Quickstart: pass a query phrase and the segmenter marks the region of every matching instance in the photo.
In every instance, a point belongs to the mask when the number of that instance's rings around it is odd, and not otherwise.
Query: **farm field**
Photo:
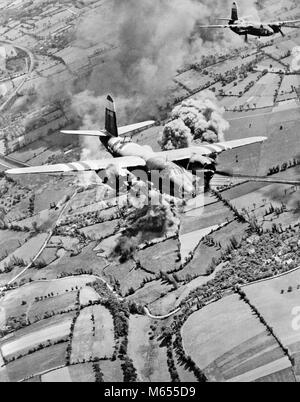
[[[47,210],[41,211],[37,214],[18,221],[16,222],[12,222],[13,224],[16,223],[20,228],[24,229],[28,228],[32,230],[35,224],[37,228],[40,232],[45,232],[53,227],[59,215],[59,211],[50,210],[46,209]]]
[[[237,81],[236,84],[232,83],[226,86],[224,91],[227,96],[239,96],[245,92],[245,89],[252,81],[257,83],[260,73],[256,72],[254,73],[249,74],[247,78],[240,80]]]
[[[22,358],[10,363],[6,366],[8,375],[11,382],[15,382],[23,380],[27,378],[35,375],[42,372],[51,370],[65,365],[65,359],[66,353],[67,343],[53,346],[34,353],[28,356]]]
[[[128,297],[127,300],[136,302],[146,306],[152,303],[165,296],[172,290],[173,290],[173,285],[170,285],[166,283],[161,280],[156,280],[156,281],[148,283],[142,288],[136,291],[133,295]]]
[[[245,302],[241,301],[238,295],[233,295],[225,298],[221,301],[209,305],[191,316],[184,325],[182,329],[183,342],[186,353],[192,356],[197,365],[204,370],[210,381],[232,381],[236,382],[243,381],[250,382],[269,375],[291,368],[291,364],[273,337],[268,334],[265,328],[253,314],[250,308]]]
[[[114,339],[113,320],[109,311],[102,306],[96,306],[88,307],[82,310],[75,324],[74,334],[72,344],[71,363],[83,362],[96,357],[101,359],[106,358],[111,358],[113,353],[114,345]]]
[[[284,275],[279,278],[271,279],[267,281],[252,285],[246,286],[244,290],[251,303],[257,308],[264,317],[268,323],[273,329],[285,347],[289,348],[291,354],[295,357],[296,373],[299,377],[300,373],[300,362],[299,358],[300,354],[300,336],[293,323],[296,322],[294,311],[299,304],[300,270]]]
[[[180,306],[181,303],[188,297],[191,292],[200,287],[204,285],[215,278],[216,274],[223,269],[224,264],[220,264],[213,273],[208,276],[200,276],[193,280],[192,280],[186,284],[182,285],[177,289],[169,293],[164,297],[150,304],[149,307],[152,314],[157,315],[162,315],[167,314]]]
[[[76,291],[69,291],[63,294],[56,296],[51,296],[46,299],[37,302],[33,302],[30,306],[27,311],[27,316],[30,322],[35,321],[40,318],[42,318],[46,315],[50,313],[58,313],[63,311],[67,311],[74,310],[75,308],[77,293]]]
[[[202,240],[196,248],[191,261],[185,265],[183,269],[178,272],[177,275],[182,281],[186,278],[192,278],[196,276],[205,276],[214,258],[216,261],[221,256],[222,248],[224,251],[230,243],[232,236],[239,242],[242,240],[248,228],[248,224],[243,224],[234,220],[208,236],[212,240],[212,244],[208,245]],[[219,246],[220,243],[221,249]]]
[[[91,363],[87,363],[78,365],[71,366],[70,365],[68,369],[72,382],[95,382],[95,375],[93,371],[93,368]]]
[[[40,265],[43,266],[47,266],[54,262],[59,258],[59,254],[58,250],[52,247],[46,247],[40,256],[36,261],[36,263],[35,265],[39,267]]]
[[[146,250],[139,251],[138,255],[141,265],[146,271],[154,274],[158,274],[162,271],[163,272],[170,272],[178,269],[179,265],[179,259],[178,261],[179,253],[179,244],[177,239],[171,239],[166,241],[161,242],[158,244],[145,249]]]
[[[203,86],[207,83],[208,78],[201,72],[193,69],[191,69],[186,72],[181,74],[175,78],[177,83],[178,82],[184,86],[188,91],[194,91]]]
[[[77,289],[85,287],[87,283],[93,282],[96,278],[94,276],[84,275],[83,276],[63,278],[58,280],[40,281],[28,284],[16,289],[9,291],[1,301],[1,306],[4,312],[6,319],[9,317],[17,317],[23,314],[26,314],[28,310],[36,300],[52,294],[56,295],[64,295]]]
[[[86,286],[80,291],[79,302],[80,300],[80,305],[84,305],[82,306],[89,304],[90,301],[94,302],[99,300],[100,298],[99,294],[93,289],[90,287]]]
[[[55,383],[64,382],[62,383],[72,382],[72,380],[71,376],[69,372],[69,368],[67,367],[65,367],[54,371],[52,371],[41,376],[41,378],[42,382]]]
[[[45,326],[39,330],[37,329],[31,328],[31,332],[26,335],[19,336],[18,331],[14,333],[14,339],[8,341],[1,344],[1,350],[3,357],[14,356],[26,353],[27,351],[40,344],[54,341],[60,339],[68,337],[70,330],[72,318],[67,316],[60,322],[52,325]]]
[[[95,225],[89,226],[80,230],[80,232],[85,234],[88,237],[93,240],[100,240],[114,234],[120,223],[116,220],[117,221],[100,223]]]
[[[188,258],[190,254],[190,253],[195,252],[194,251],[202,239],[206,236],[217,230],[221,225],[214,225],[216,226],[211,226],[206,228],[194,231],[184,234],[180,235],[180,246],[181,262],[184,263]]]
[[[13,261],[16,259],[20,259],[20,260],[24,261],[25,265],[29,263],[37,254],[41,248],[45,241],[48,235],[48,234],[43,233],[45,234],[40,234],[32,238],[19,248],[3,260],[0,263],[0,272],[4,271],[6,266],[7,266]]]
[[[32,277],[32,279],[36,280],[44,278],[48,278],[49,280],[58,278],[62,275],[76,275],[82,273],[88,273],[97,276],[101,276],[103,273],[103,269],[108,265],[107,261],[103,258],[98,256],[93,250],[95,247],[95,243],[90,243],[87,247],[83,248],[79,254],[71,257],[72,252],[70,251],[64,252],[62,256],[51,264],[41,270],[35,272],[35,273]]]
[[[101,370],[103,374],[104,380],[104,382],[110,383],[117,382],[122,382],[123,380],[123,372],[121,366],[120,361],[116,360],[117,361],[101,361],[99,364]]]
[[[107,279],[112,283],[118,283],[120,292],[123,296],[127,295],[130,290],[134,289],[135,291],[140,288],[145,279],[155,279],[155,275],[140,268],[136,268],[134,261],[130,260],[122,264],[111,264],[104,270],[104,274]]]
[[[0,260],[4,259],[4,258],[12,253],[18,248],[22,246],[28,237],[28,234],[21,232],[17,232],[6,230],[1,230],[0,233]]]
[[[220,202],[215,203],[210,205],[206,205],[204,208],[201,208],[194,212],[193,210],[191,214],[183,214],[181,217],[181,234],[186,234],[197,230],[204,229],[208,227],[218,225],[222,225],[226,222],[234,220],[234,214]]]
[[[162,348],[157,340],[149,338],[149,334],[151,322],[148,317],[130,316],[128,352],[130,358],[132,359],[137,370],[139,381],[154,382],[169,382],[170,378],[167,365],[166,347]]]

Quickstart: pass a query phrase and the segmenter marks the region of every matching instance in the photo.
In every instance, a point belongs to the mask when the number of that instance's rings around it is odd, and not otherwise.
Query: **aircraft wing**
[[[200,146],[194,146],[187,148],[169,151],[165,151],[158,153],[159,156],[163,156],[167,161],[176,161],[192,159],[193,157],[202,156],[209,156],[215,154],[219,154],[225,151],[244,147],[252,144],[261,143],[268,139],[265,137],[252,137],[254,138],[249,138],[230,141],[217,143],[213,144],[204,144]]]
[[[122,127],[118,127],[118,133],[120,136],[132,133],[139,130],[146,129],[155,125],[156,122],[154,121],[147,121]]]
[[[265,24],[268,25],[273,25],[282,26],[294,24],[299,24],[300,22],[300,20],[289,20],[287,21],[275,21],[268,23]]]
[[[78,172],[91,171],[97,171],[104,170],[112,166],[116,167],[118,170],[125,168],[134,167],[145,166],[145,162],[141,157],[125,157],[104,159],[100,160],[88,161],[82,161],[70,163],[64,163],[51,165],[35,166],[30,167],[22,168],[11,169],[6,171],[7,174],[17,175],[26,174],[39,174],[62,173]]]

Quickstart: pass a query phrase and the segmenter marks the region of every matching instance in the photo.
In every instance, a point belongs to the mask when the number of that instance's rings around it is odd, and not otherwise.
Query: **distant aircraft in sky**
[[[300,23],[300,20],[279,21],[267,22],[251,21],[246,18],[239,18],[238,13],[238,8],[237,3],[234,2],[232,8],[231,18],[218,18],[218,20],[228,21],[228,24],[220,25],[208,25],[200,26],[200,28],[221,28],[228,29],[228,28],[238,35],[245,37],[245,41],[248,42],[248,35],[259,37],[267,37],[275,35],[277,33],[281,33],[282,36],[285,36],[282,30],[283,27],[288,28],[300,28],[294,25],[295,24]]]
[[[6,171],[7,174],[41,174],[77,172],[90,171],[100,172],[108,169],[113,166],[120,172],[123,170],[128,170],[132,173],[143,170],[148,174],[154,171],[162,173],[164,179],[168,180],[183,192],[189,194],[195,194],[194,177],[190,172],[199,170],[211,172],[215,172],[215,162],[217,155],[225,151],[239,148],[256,143],[261,143],[265,141],[266,137],[256,137],[190,147],[182,149],[159,152],[155,152],[148,146],[142,146],[136,143],[132,142],[130,138],[123,136],[152,126],[156,123],[153,121],[148,121],[123,127],[118,127],[115,106],[113,99],[108,95],[105,113],[105,129],[90,131],[85,130],[77,131],[61,131],[65,134],[98,137],[102,143],[114,159],[105,159],[82,161],[71,163],[64,163],[52,165],[35,166],[31,167],[12,169]],[[192,165],[194,169],[189,169]]]

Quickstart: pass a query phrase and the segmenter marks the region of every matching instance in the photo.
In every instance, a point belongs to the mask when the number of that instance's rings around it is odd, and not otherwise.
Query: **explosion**
[[[174,108],[171,114],[171,121],[165,126],[160,143],[163,150],[167,150],[184,148],[190,146],[193,140],[198,140],[202,142],[214,143],[217,142],[224,141],[224,132],[229,129],[229,123],[223,118],[224,109],[218,106],[215,96],[210,91],[205,91],[200,99],[196,100],[190,99],[181,103],[181,105]]]
[[[177,205],[172,203],[165,197],[155,190],[149,192],[149,203],[144,204],[137,207],[133,205],[128,213],[128,204],[125,209],[127,215],[125,219],[125,227],[114,248],[111,254],[111,258],[119,258],[122,263],[133,257],[140,244],[165,236],[169,231],[175,228],[178,224],[176,216],[177,212]]]

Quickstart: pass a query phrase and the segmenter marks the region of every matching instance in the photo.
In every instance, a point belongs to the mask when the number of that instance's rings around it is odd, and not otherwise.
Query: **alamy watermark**
[[[99,173],[102,182],[110,186],[119,197],[118,202],[127,203],[134,207],[139,208],[146,206],[158,206],[168,200],[183,205],[189,204],[191,211],[200,208],[204,206],[204,195],[207,187],[207,183],[213,175],[213,171],[191,171],[179,168],[170,170],[166,169],[160,171],[154,170],[147,172],[142,169],[138,170],[115,172],[116,171]],[[199,209],[197,213],[199,216]]]

